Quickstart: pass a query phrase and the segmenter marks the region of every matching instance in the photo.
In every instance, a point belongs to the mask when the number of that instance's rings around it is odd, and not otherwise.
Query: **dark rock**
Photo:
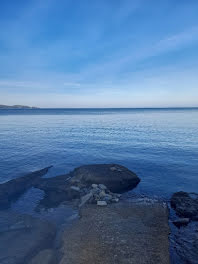
[[[34,218],[28,215],[24,215],[12,212],[7,212],[1,211],[0,214],[0,264],[16,264],[29,263],[29,260],[33,258],[40,251],[52,247],[56,232],[55,226],[46,221],[42,221],[36,218]]]
[[[184,228],[179,228],[175,234],[175,237],[174,246],[172,250],[172,255],[173,253],[174,258],[172,263],[187,264],[197,264],[198,262],[198,231],[197,233],[198,223],[196,222],[192,222],[192,221]]]
[[[0,209],[4,209],[9,207],[12,201],[14,201],[19,198],[19,196],[23,194],[26,190],[36,184],[36,183],[42,176],[46,174],[51,167],[48,167],[41,170],[25,175],[25,176],[14,179],[2,184],[0,184]]]
[[[39,207],[43,207],[47,208],[54,207],[58,206],[62,202],[74,199],[79,199],[81,195],[79,190],[78,192],[76,188],[70,188],[74,185],[69,182],[70,176],[71,175],[65,174],[67,175],[62,175],[51,178],[40,179],[34,186],[35,187],[40,189],[44,191],[45,192],[44,199],[40,201],[40,203]]]
[[[180,218],[174,221],[173,222],[174,225],[178,227],[184,226],[189,225],[187,224],[191,221],[190,220],[189,218]]]
[[[34,187],[38,188],[44,191],[45,193],[44,199],[41,201],[39,207],[43,207],[48,208],[57,206],[64,201],[73,200],[79,199],[89,193],[91,188],[93,193],[95,194],[95,201],[99,200],[100,196],[99,193],[102,191],[107,194],[111,194],[110,191],[115,192],[119,192],[121,193],[132,189],[138,184],[140,180],[137,175],[126,168],[122,166],[113,164],[99,164],[97,165],[88,165],[77,168],[69,174],[58,176],[51,178],[41,179],[35,183]],[[96,197],[98,194],[98,200]]]
[[[178,216],[195,220],[198,218],[198,194],[194,193],[190,193],[184,192],[181,191],[181,192],[174,193],[171,199],[171,205],[175,210]]]
[[[95,165],[87,165],[76,168],[73,172],[70,173],[71,177],[71,182],[75,184],[76,183],[81,183],[82,185],[89,186],[94,183],[95,184],[104,184],[110,191],[115,192],[122,193],[131,190],[136,187],[140,180],[137,175],[123,166],[119,165],[111,164],[97,164]]]

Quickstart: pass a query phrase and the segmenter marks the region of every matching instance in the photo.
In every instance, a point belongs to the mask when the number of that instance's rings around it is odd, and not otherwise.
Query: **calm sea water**
[[[49,177],[68,172],[74,168],[83,164],[102,163],[118,163],[124,165],[138,174],[142,181],[136,191],[148,194],[153,194],[158,196],[169,197],[171,193],[179,190],[192,191],[198,191],[198,109],[41,109],[33,110],[0,110],[0,181],[1,183],[24,174],[51,165],[55,166],[49,173]]]

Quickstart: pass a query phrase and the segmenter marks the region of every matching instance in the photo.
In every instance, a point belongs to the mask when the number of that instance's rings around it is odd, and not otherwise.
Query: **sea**
[[[134,109],[109,109],[0,109],[0,183],[19,177],[33,171],[41,169],[47,166],[54,165],[46,177],[52,177],[69,172],[76,167],[86,164],[114,163],[123,165],[136,173],[142,180],[134,192],[159,197],[169,198],[173,192],[179,191],[198,192],[198,108]]]

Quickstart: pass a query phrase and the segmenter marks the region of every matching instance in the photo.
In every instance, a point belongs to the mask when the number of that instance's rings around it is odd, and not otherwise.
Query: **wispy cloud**
[[[198,53],[196,46],[198,42],[198,23],[192,10],[198,8],[198,4],[191,5],[184,21],[185,12],[184,3],[179,5],[177,10],[171,8],[173,3],[169,0],[164,4],[151,0],[148,5],[146,0],[104,1],[83,1],[76,5],[71,0],[63,1],[58,6],[55,0],[38,0],[28,2],[18,11],[17,16],[0,20],[1,31],[0,38],[0,93],[9,96],[18,93],[31,94],[52,94],[72,96],[84,100],[84,94],[107,95],[114,97],[120,95],[125,97],[132,92],[136,95],[140,90],[145,93],[145,87],[156,93],[157,82],[160,89],[167,89],[170,95],[172,90],[182,85],[181,78],[179,78],[180,73],[186,74],[186,80],[194,79],[195,70]],[[170,69],[177,73],[178,79],[170,78],[171,74],[163,69]],[[171,10],[172,21],[167,21],[166,10]],[[192,75],[185,69],[186,65],[192,68]],[[195,86],[195,81],[190,85]],[[185,7],[191,3],[185,3]]]

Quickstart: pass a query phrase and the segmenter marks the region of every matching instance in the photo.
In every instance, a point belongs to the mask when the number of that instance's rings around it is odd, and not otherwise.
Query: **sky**
[[[198,106],[198,0],[16,0],[0,0],[0,104],[20,104],[41,107],[175,107]]]

